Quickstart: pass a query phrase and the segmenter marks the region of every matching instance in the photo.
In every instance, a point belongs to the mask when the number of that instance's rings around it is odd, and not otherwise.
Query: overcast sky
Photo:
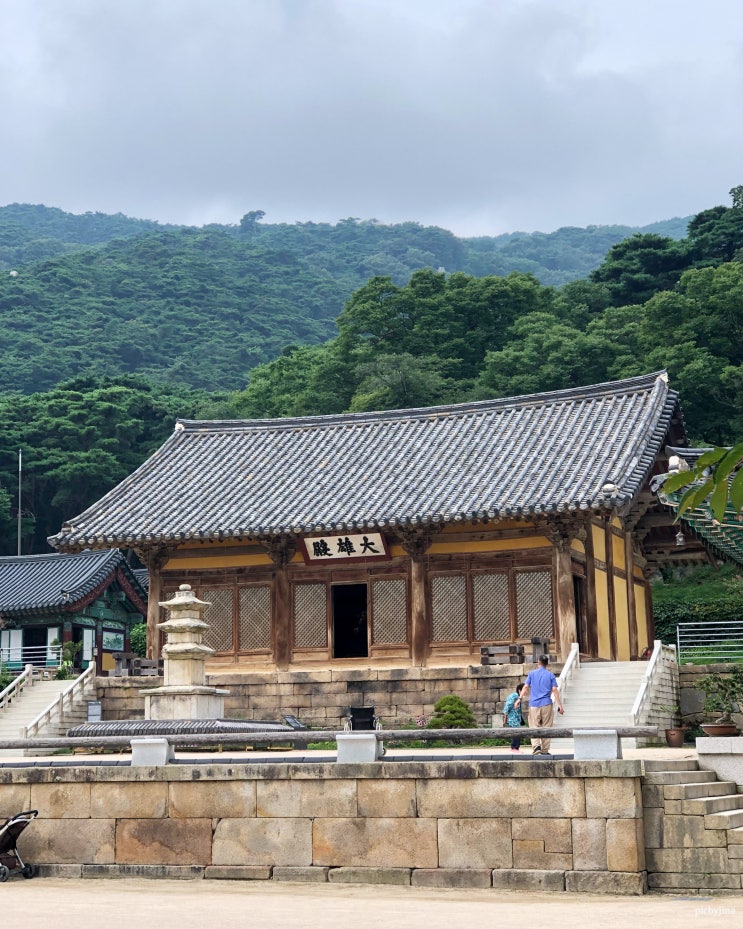
[[[43,203],[73,212],[100,211],[180,223],[237,222],[247,210],[263,209],[268,222],[331,221],[350,216],[441,225],[461,235],[618,223],[640,225],[730,202],[728,189],[743,182],[743,2],[737,0],[0,0],[0,203]]]

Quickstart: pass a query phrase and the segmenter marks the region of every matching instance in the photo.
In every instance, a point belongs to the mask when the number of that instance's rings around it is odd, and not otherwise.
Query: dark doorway
[[[367,617],[367,584],[346,584],[332,586],[333,658],[368,657]]]
[[[586,655],[593,656],[592,637],[588,626],[586,596],[586,583],[584,578],[574,575],[573,577],[576,624],[578,643],[580,653]]]
[[[28,663],[38,666],[42,666],[46,665],[47,657],[47,627],[43,626],[25,627],[23,640],[24,654],[24,663]]]

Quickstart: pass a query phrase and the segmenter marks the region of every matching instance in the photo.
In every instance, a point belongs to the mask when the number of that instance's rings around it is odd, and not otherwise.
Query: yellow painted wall
[[[595,573],[596,599],[597,609],[598,657],[611,659],[611,647],[609,625],[607,576],[606,572],[597,569]]]
[[[162,572],[190,569],[208,569],[224,567],[269,566],[273,563],[267,554],[247,554],[224,555],[217,551],[201,556],[187,556],[179,557],[177,553],[170,557]],[[297,553],[292,560],[302,562],[302,555]]]
[[[636,616],[638,632],[638,645],[640,652],[648,645],[652,646],[653,642],[646,642],[647,634],[647,617],[645,591],[644,585],[635,583],[633,586],[634,590]]]
[[[572,550],[580,553],[585,554],[585,546],[583,542],[579,540],[575,539],[571,542],[571,548]]]
[[[611,520],[611,525],[616,528],[621,529],[622,527],[622,523],[620,519],[618,517],[614,516]]]
[[[612,542],[613,562],[615,567],[621,570],[624,570],[626,565],[625,550],[625,545],[624,538],[612,534]]]
[[[606,561],[606,555],[605,532],[603,527],[592,525],[591,528],[592,529],[594,549],[594,557],[601,561]]]
[[[617,635],[617,661],[630,661],[629,617],[626,579],[614,577],[613,581],[614,585],[614,591]]]
[[[429,553],[434,554],[464,553],[471,552],[489,552],[530,549],[535,548],[551,547],[551,543],[546,538],[539,536],[528,538],[477,540],[456,542],[435,542],[430,546]],[[393,545],[390,549],[392,555],[400,554],[404,554],[402,547]]]

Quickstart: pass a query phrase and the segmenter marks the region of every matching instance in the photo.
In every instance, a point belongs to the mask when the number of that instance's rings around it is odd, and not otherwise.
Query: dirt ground
[[[704,897],[662,896],[629,897],[411,888],[385,886],[216,881],[24,879],[12,878],[0,887],[0,925],[25,929],[77,929],[81,926],[154,926],[158,929],[241,929],[267,926],[271,929],[461,929],[557,925],[595,929],[615,929],[619,926],[653,925],[654,929],[676,929],[680,926],[699,928],[743,925],[743,895]]]

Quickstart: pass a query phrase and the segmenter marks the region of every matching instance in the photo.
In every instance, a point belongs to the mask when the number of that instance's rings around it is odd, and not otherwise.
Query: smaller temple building
[[[119,550],[83,551],[76,553],[0,557],[0,661],[12,670],[18,670],[27,664],[56,666],[60,661],[53,643],[80,642],[74,663],[82,670],[95,660],[99,674],[114,667],[113,652],[129,651],[129,634],[132,626],[145,620],[147,606],[147,584],[129,565]]]

